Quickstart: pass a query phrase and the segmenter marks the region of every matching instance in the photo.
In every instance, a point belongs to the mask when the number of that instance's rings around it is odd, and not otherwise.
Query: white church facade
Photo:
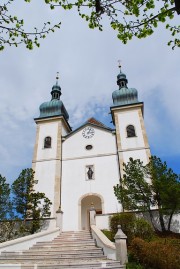
[[[128,162],[129,158],[140,159],[146,164],[149,160],[150,155],[150,151],[143,118],[143,113],[144,103],[138,101],[138,93],[136,89],[132,88],[128,88],[126,75],[120,71],[117,78],[118,89],[114,91],[112,95],[113,103],[110,109],[114,125],[114,129],[109,128],[94,118],[87,119],[85,123],[78,128],[72,131],[68,122],[69,116],[63,103],[60,99],[61,93],[61,89],[57,82],[53,87],[51,93],[52,97],[51,100],[40,105],[40,115],[35,120],[37,127],[36,136],[32,166],[35,172],[35,177],[38,181],[37,190],[45,193],[52,203],[51,217],[56,217],[56,211],[60,208],[63,212],[63,230],[80,230],[89,229],[89,213],[92,203],[98,215],[107,215],[122,211],[122,207],[118,202],[114,194],[113,186],[120,182],[123,172],[123,162]]]

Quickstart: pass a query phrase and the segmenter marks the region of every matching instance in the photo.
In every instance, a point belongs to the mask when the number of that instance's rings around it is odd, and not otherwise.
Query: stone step
[[[0,257],[0,259],[16,257],[18,258],[23,257],[21,258],[32,257],[40,257],[44,258],[48,257],[48,258],[57,256],[58,257],[67,257],[71,258],[85,256],[101,256],[103,255],[103,251],[102,250],[98,250],[95,252],[96,251],[92,252],[88,251],[84,252],[54,252],[45,252],[47,253],[33,252],[30,253],[26,252],[16,252],[2,253]]]
[[[88,236],[90,237],[62,237],[56,238],[52,241],[58,241],[61,240],[59,241],[65,240],[63,241],[72,240],[92,240],[92,237]]]
[[[90,234],[92,233],[88,230],[82,230],[80,231],[64,231],[60,233],[62,234]]]
[[[6,257],[15,257],[19,256],[26,257],[30,256],[33,257],[43,257],[48,255],[49,257],[52,256],[58,255],[58,257],[65,256],[71,256],[73,257],[74,255],[78,256],[86,255],[95,256],[102,255],[103,251],[100,249],[96,250],[92,250],[94,251],[89,250],[81,251],[69,251],[71,252],[63,251],[53,251],[55,252],[49,251],[45,251],[39,252],[41,251],[36,252],[31,251],[15,252],[2,252],[0,259]]]
[[[75,264],[69,263],[62,263],[56,264],[52,263],[40,264],[32,264],[32,265],[24,263],[22,266],[23,269],[35,269],[33,268],[40,269],[65,269],[69,268],[78,269],[111,269],[109,268],[116,269],[125,269],[125,267],[121,265],[120,264],[119,262],[115,261],[107,261],[101,260],[99,261],[94,262],[86,261],[82,261],[84,262],[79,261]],[[0,268],[5,269],[9,268],[7,266],[3,268],[3,265],[0,265]]]
[[[63,243],[75,241],[76,242],[81,242],[79,243],[84,242],[94,242],[94,239],[90,238],[91,239],[80,239],[74,240],[76,239],[71,239],[65,238],[67,239],[61,239],[49,241],[45,241],[37,242],[37,244],[41,243],[39,244],[46,243],[54,243],[63,242]]]
[[[65,246],[66,245],[58,247],[54,246],[34,246],[28,249],[31,251],[56,251],[63,250],[61,251],[65,250],[64,251],[70,250],[69,251],[73,250],[77,250],[82,251],[84,249],[92,249],[90,250],[98,249],[102,249],[99,247],[94,246],[96,245],[81,245],[75,246],[71,245]]]
[[[55,247],[60,246],[58,247],[63,246],[90,246],[95,245],[95,242],[94,241],[88,242],[80,242],[76,241],[78,242],[57,242],[47,243],[41,242],[43,243],[37,243],[36,246],[44,246]]]
[[[0,258],[0,269],[8,269],[7,264],[13,265],[8,268],[13,268],[13,266],[20,265],[19,268],[24,269],[68,269],[77,269],[125,269],[125,267],[121,266],[119,262],[110,260],[105,256],[103,254],[103,250],[95,245],[95,241],[92,237],[89,231],[77,231],[75,232],[72,231],[68,232],[64,232],[51,241],[38,242],[28,250],[22,251],[5,251],[1,253]],[[7,266],[3,268],[3,264]]]
[[[86,252],[98,253],[102,251],[102,248],[99,248],[96,247],[92,248],[78,248],[74,249],[76,248],[60,249],[62,248],[54,249],[51,248],[47,249],[41,248],[37,250],[37,249],[34,250],[32,249],[24,251],[23,250],[24,255],[26,253],[38,253],[38,252],[43,254],[51,252],[52,253],[64,253],[68,251],[68,253],[88,253]],[[2,252],[2,254],[5,253],[5,254],[9,253],[13,253],[11,252]]]
[[[77,237],[73,236],[69,237],[63,236],[62,237],[58,237],[57,239],[57,237],[52,241],[57,240],[89,240],[93,238],[91,236]]]
[[[97,261],[101,259],[102,260],[106,260],[106,257],[102,255],[103,256],[98,255],[98,257],[94,256],[96,257],[85,255],[81,257],[76,255],[72,258],[65,256],[61,257],[57,256],[52,256],[50,257],[48,256],[41,259],[40,259],[38,255],[37,259],[34,257],[25,257],[21,256],[7,257],[0,257],[0,264],[22,264],[24,263],[29,264],[35,263],[40,264],[47,263],[45,262],[57,264],[60,262],[60,264],[65,261],[72,264],[76,264],[77,260],[79,262],[83,262],[83,260],[88,260],[94,262],[97,260]]]
[[[61,238],[52,240],[52,242],[65,242],[69,241],[67,242],[72,241],[82,241],[80,242],[84,241],[88,241],[87,242],[95,240],[92,238],[87,238],[89,239],[85,238],[75,238],[71,237],[73,238]]]

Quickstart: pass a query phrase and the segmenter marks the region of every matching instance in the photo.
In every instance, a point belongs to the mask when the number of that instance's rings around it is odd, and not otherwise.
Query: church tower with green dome
[[[138,91],[134,88],[128,88],[127,84],[128,82],[126,75],[122,72],[120,66],[120,72],[117,77],[117,85],[120,87],[112,93],[113,105],[111,108],[112,119],[115,126],[116,132],[116,137],[118,156],[120,172],[120,176],[122,177],[123,171],[123,163],[128,163],[130,156],[134,159],[140,159],[145,164],[149,161],[150,153],[150,149],[145,128],[143,116],[144,104],[143,102],[139,102],[138,97]]]
[[[61,88],[58,84],[59,78],[57,74],[56,83],[52,88],[51,95],[51,100],[43,103],[39,106],[40,113],[39,117],[34,119],[37,126],[36,133],[36,139],[34,149],[33,159],[32,163],[32,167],[35,172],[35,177],[38,181],[37,187],[36,191],[44,192],[51,201],[52,205],[51,217],[54,217],[61,203],[61,180],[62,158],[62,136],[66,135],[72,130],[68,122],[69,116],[63,103],[60,99],[61,95]]]

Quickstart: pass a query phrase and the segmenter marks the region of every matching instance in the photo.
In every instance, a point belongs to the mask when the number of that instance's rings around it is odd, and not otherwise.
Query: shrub
[[[110,229],[112,233],[112,237],[114,238],[114,237],[117,232],[117,226],[120,225],[123,232],[127,235],[129,243],[131,241],[133,232],[134,225],[134,221],[136,220],[135,214],[133,213],[119,213],[121,214],[116,214],[110,218]]]
[[[171,245],[169,244],[163,244],[159,242],[146,242],[143,240],[139,238],[135,238],[132,242],[131,247],[131,252],[138,261],[143,264],[147,267],[150,267],[156,269],[180,269],[180,260],[179,251]]]
[[[130,244],[133,238],[138,237],[149,240],[152,238],[154,231],[153,233],[153,229],[149,223],[145,219],[141,218],[136,218],[135,214],[133,213],[121,213],[114,215],[110,220],[110,227],[112,234],[113,239],[117,231],[117,226],[120,225],[121,225],[122,230],[127,236],[127,240],[128,244]]]
[[[112,232],[108,230],[105,229],[103,230],[102,231],[107,238],[111,241],[114,241],[114,239],[112,235]]]
[[[139,218],[134,221],[134,225],[133,238],[136,237],[140,237],[138,238],[149,240],[153,237],[154,231],[152,227],[149,222],[148,223],[145,219],[141,218]]]
[[[143,269],[145,268],[141,266],[141,265],[134,262],[126,264],[126,269]]]

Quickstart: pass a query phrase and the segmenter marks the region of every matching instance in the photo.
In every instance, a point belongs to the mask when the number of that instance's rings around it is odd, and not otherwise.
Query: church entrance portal
[[[81,198],[79,205],[80,206],[79,210],[80,216],[79,221],[80,219],[79,228],[82,230],[89,230],[90,226],[89,215],[89,213],[92,203],[96,211],[96,214],[102,214],[103,210],[103,203],[102,199],[99,195],[93,194],[89,195],[87,195]]]

